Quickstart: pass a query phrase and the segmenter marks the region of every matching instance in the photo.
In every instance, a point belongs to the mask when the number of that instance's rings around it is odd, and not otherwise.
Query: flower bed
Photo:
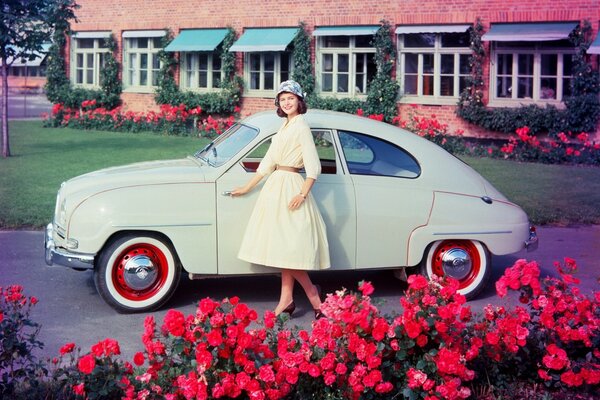
[[[207,298],[201,300],[194,315],[187,315],[170,309],[159,327],[152,316],[146,318],[142,340],[145,348],[134,355],[132,362],[120,360],[119,344],[109,337],[82,354],[74,343],[67,343],[53,360],[50,373],[27,354],[37,345],[34,335],[13,336],[29,327],[37,328],[28,318],[28,312],[37,300],[25,296],[20,285],[0,290],[0,322],[3,335],[0,370],[7,371],[0,381],[0,394],[14,397],[30,395],[33,387],[51,397],[66,397],[142,399],[212,399],[223,398],[266,399],[453,399],[511,397],[544,395],[593,396],[600,386],[600,292],[588,298],[579,291],[572,273],[577,266],[573,260],[565,259],[564,265],[557,264],[560,278],[540,279],[538,263],[519,259],[496,284],[498,295],[504,297],[511,291],[517,291],[521,304],[515,307],[489,306],[480,314],[471,311],[454,280],[427,280],[419,275],[412,275],[398,315],[384,317],[372,302],[373,286],[362,281],[356,294],[343,289],[328,295],[322,307],[325,318],[314,321],[310,330],[289,329],[284,317],[277,318],[268,310],[260,320],[256,312],[235,297],[218,301]],[[23,344],[25,363],[13,350]]]

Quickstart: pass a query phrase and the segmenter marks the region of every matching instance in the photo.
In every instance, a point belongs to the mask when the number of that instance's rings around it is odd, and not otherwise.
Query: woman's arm
[[[251,180],[244,186],[243,187],[232,190],[231,195],[234,196],[240,196],[245,194],[249,192],[262,180],[263,176],[259,173],[255,173]]]

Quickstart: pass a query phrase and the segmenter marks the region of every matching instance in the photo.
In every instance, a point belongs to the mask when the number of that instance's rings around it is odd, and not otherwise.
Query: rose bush
[[[322,307],[324,317],[313,322],[310,330],[288,329],[285,316],[277,317],[268,310],[260,320],[256,312],[235,297],[218,301],[207,298],[201,300],[195,313],[187,316],[176,310],[168,310],[160,327],[152,316],[146,317],[142,339],[145,348],[134,355],[132,362],[119,360],[119,344],[111,338],[101,341],[82,354],[73,342],[60,348],[60,355],[52,360],[51,387],[63,398],[182,399],[242,398],[247,399],[388,399],[393,397],[409,399],[526,398],[545,386],[543,393],[563,394],[568,397],[593,396],[600,386],[600,293],[585,296],[579,290],[575,276],[576,262],[568,258],[556,264],[559,278],[540,278],[540,269],[535,261],[518,260],[495,284],[499,297],[516,296],[517,306],[488,306],[480,313],[474,313],[457,291],[458,283],[451,279],[434,278],[430,281],[419,275],[411,275],[397,315],[383,316],[372,301],[373,285],[361,281],[357,294],[343,289],[327,295]],[[17,303],[26,306],[32,302],[16,296]],[[0,320],[4,325],[8,312],[3,308]],[[514,389],[528,386],[534,388],[525,392]]]

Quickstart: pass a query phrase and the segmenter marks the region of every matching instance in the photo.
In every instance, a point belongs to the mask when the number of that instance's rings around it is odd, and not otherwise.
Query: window
[[[189,89],[202,89],[207,90],[220,88],[221,82],[223,78],[222,63],[219,54],[212,52],[191,52],[189,53],[182,53],[181,83],[182,87]]]
[[[158,53],[161,49],[162,37],[129,37],[124,35],[124,75],[124,87],[130,91],[151,92],[158,85],[159,73],[161,66]]]
[[[455,103],[461,92],[466,86],[467,79],[470,74],[469,60],[471,53],[469,46],[469,32],[453,32],[451,33],[413,33],[399,35],[400,79],[401,92],[406,101],[412,102],[435,103]]]
[[[369,83],[376,74],[376,67],[374,59],[375,51],[371,44],[372,35],[358,35],[354,36],[318,36],[317,67],[317,79],[321,94],[341,95],[351,97],[361,95],[366,95]]]
[[[75,85],[83,87],[91,87],[95,88],[100,87],[100,70],[104,67],[107,55],[110,51],[106,46],[104,37],[76,37],[82,33],[77,33],[72,40],[72,59],[71,78]]]
[[[491,80],[491,103],[495,105],[518,105],[526,103],[559,103],[571,94],[573,59],[573,52],[567,49],[545,44],[531,44],[504,42],[495,44],[492,53]]]
[[[291,73],[291,55],[287,52],[251,52],[245,54],[246,65],[245,69],[247,77],[248,87],[250,95],[252,93],[265,96],[273,96],[273,91],[279,87],[280,83],[290,79]]]
[[[418,163],[409,153],[393,144],[378,138],[358,133],[339,131],[339,137],[350,174],[363,175],[372,175],[409,178],[415,178],[419,176],[421,171]]]

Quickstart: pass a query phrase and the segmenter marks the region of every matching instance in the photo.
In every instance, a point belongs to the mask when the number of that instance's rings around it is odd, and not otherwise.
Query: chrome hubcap
[[[453,278],[459,280],[466,278],[470,272],[472,267],[472,261],[468,253],[464,249],[454,248],[445,252],[442,258],[442,267],[445,275]]]
[[[156,266],[148,256],[144,255],[138,255],[129,259],[125,264],[123,276],[125,281],[129,287],[135,290],[144,290],[150,287],[156,280],[158,273]]]

